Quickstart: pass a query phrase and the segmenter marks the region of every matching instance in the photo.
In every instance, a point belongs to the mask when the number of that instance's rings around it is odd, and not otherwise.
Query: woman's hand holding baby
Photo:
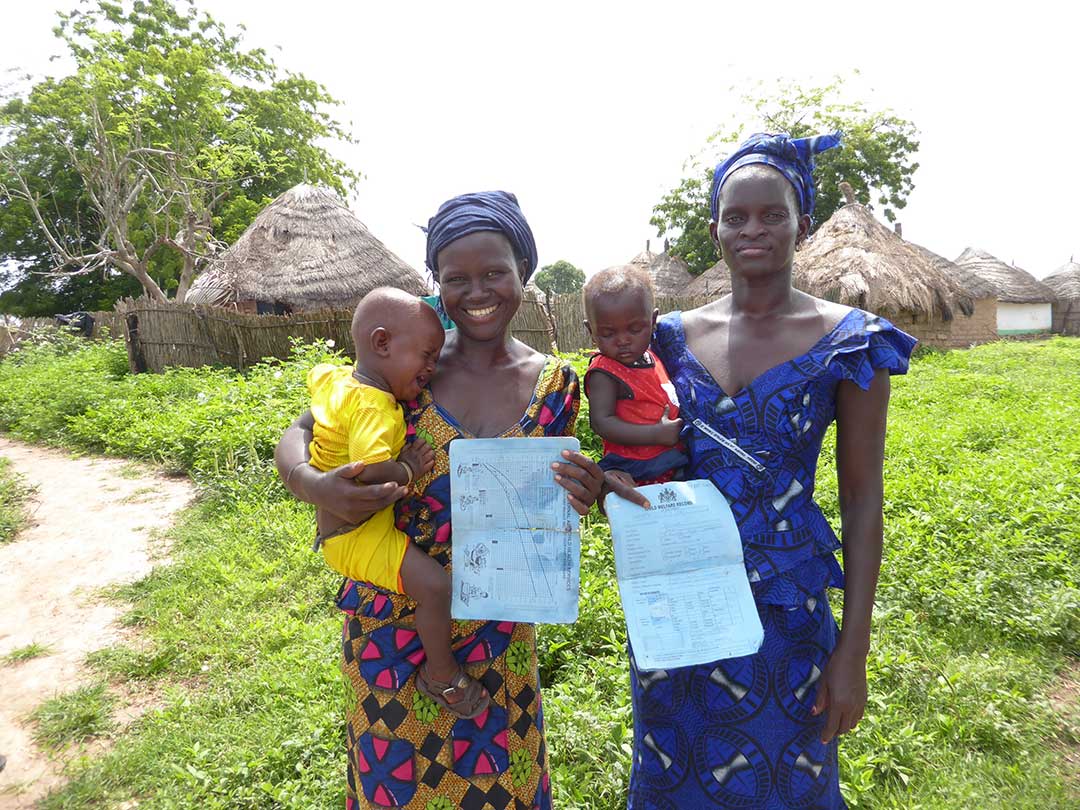
[[[404,497],[408,488],[392,482],[366,485],[358,485],[355,480],[367,466],[361,462],[353,462],[322,473],[312,467],[305,465],[302,492],[298,493],[303,499],[353,525],[358,525],[374,514]]]

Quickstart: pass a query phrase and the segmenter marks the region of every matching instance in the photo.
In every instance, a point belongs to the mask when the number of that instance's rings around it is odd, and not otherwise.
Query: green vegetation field
[[[45,803],[51,808],[108,806],[137,797],[141,808],[333,808],[343,806],[343,693],[337,668],[339,621],[330,603],[337,581],[310,550],[312,511],[286,497],[268,462],[277,436],[304,404],[303,371],[325,353],[317,347],[299,348],[293,362],[264,364],[241,376],[231,371],[178,369],[162,375],[128,376],[122,344],[84,344],[64,337],[0,361],[0,428],[27,440],[147,459],[190,473],[206,494],[173,532],[173,563],[121,592],[133,604],[126,621],[143,629],[147,647],[106,649],[90,658],[101,682],[141,680],[163,692],[167,706],[118,736],[111,752],[77,761],[69,785]],[[1080,730],[1048,700],[1058,674],[1080,650],[1080,340],[1059,338],[1041,343],[1000,343],[968,351],[922,354],[906,378],[895,378],[886,463],[886,551],[870,661],[871,697],[865,721],[841,746],[843,790],[852,807],[939,810],[954,808],[1080,808],[1080,795],[1063,775],[1061,749],[1080,744]],[[592,517],[583,534],[582,618],[575,626],[541,628],[541,660],[557,808],[623,808],[630,750],[630,712],[623,632],[606,523]],[[82,695],[39,711],[42,738],[53,745],[109,732],[107,693],[90,686]],[[833,466],[827,449],[820,469],[820,501],[832,519],[837,517]],[[597,447],[582,421],[583,445]]]

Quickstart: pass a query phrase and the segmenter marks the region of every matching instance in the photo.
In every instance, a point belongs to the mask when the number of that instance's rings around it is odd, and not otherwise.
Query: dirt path
[[[64,453],[20,443],[0,435],[0,455],[9,458],[14,469],[39,489],[30,507],[32,522],[12,543],[0,546],[0,656],[35,642],[50,647],[48,655],[13,664],[0,663],[0,753],[8,758],[0,777],[0,810],[31,808],[37,800],[62,781],[62,762],[53,761],[32,743],[26,715],[46,699],[83,685],[92,678],[82,663],[87,653],[119,642],[126,632],[115,623],[123,607],[105,602],[96,591],[103,586],[138,580],[152,569],[153,534],[169,525],[175,513],[189,503],[195,492],[190,482],[121,460],[90,457],[74,458]],[[159,558],[164,550],[158,546],[153,549]]]
[[[1080,732],[1080,662],[1074,662],[1061,673],[1050,695],[1051,702],[1064,722],[1072,731],[1056,742],[1055,747],[1061,756],[1065,778],[1072,789],[1073,795],[1080,799],[1080,744],[1077,740],[1077,736]]]

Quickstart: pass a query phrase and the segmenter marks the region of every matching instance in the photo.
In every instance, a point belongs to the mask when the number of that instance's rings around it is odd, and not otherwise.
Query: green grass
[[[40,705],[30,716],[34,724],[33,738],[38,744],[54,750],[107,734],[112,728],[111,710],[114,701],[104,682],[80,688],[53,698]]]
[[[117,475],[122,478],[129,479],[136,479],[146,475],[146,469],[144,465],[133,463],[129,463],[124,465],[117,470]]]
[[[34,487],[27,485],[22,477],[12,469],[9,459],[0,457],[0,544],[11,542],[24,525],[27,518],[26,504],[35,491]]]
[[[22,647],[14,649],[0,657],[0,662],[7,664],[14,664],[50,654],[53,650],[50,646],[34,642]]]
[[[317,347],[302,348],[293,362],[260,365],[242,376],[229,371],[176,369],[161,375],[127,376],[123,346],[72,342],[28,349],[0,364],[0,427],[26,439],[159,462],[192,474],[205,493],[171,533],[173,564],[120,591],[132,606],[124,621],[141,629],[145,645],[95,652],[90,662],[106,680],[143,682],[165,693],[165,706],[118,735],[112,752],[72,766],[72,782],[46,802],[47,807],[109,806],[137,797],[145,808],[334,807],[343,803],[343,690],[337,668],[339,620],[330,604],[337,582],[309,549],[312,511],[286,497],[269,463],[275,440],[304,403],[303,372],[325,354]],[[870,704],[861,728],[841,744],[842,789],[852,807],[894,810],[983,808],[1080,809],[1080,799],[1062,776],[1060,748],[1079,744],[1080,729],[1049,703],[1057,675],[1080,650],[1080,431],[1080,340],[1060,338],[1040,343],[1000,343],[969,351],[922,353],[907,377],[894,379],[886,465],[886,549],[869,660]],[[632,731],[625,643],[606,523],[594,515],[584,527],[581,618],[576,625],[541,627],[540,652],[556,807],[613,810],[624,807]],[[818,497],[830,520],[838,521],[831,438],[820,462]],[[584,447],[599,446],[583,418],[578,429]]]

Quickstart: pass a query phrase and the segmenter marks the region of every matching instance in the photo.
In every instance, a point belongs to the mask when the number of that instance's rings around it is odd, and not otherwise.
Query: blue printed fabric
[[[715,167],[710,192],[710,211],[713,222],[719,222],[719,197],[724,183],[738,169],[755,164],[765,164],[781,172],[794,188],[798,199],[801,213],[812,217],[815,205],[816,191],[813,173],[815,154],[840,146],[841,132],[835,132],[807,138],[790,139],[786,134],[755,133],[737,147],[735,151]]]
[[[603,456],[598,463],[603,470],[617,470],[626,472],[639,483],[661,478],[672,471],[676,471],[675,479],[682,478],[678,472],[688,461],[686,454],[677,448],[673,448],[649,459],[633,459],[624,457],[614,453],[608,453]]]
[[[709,478],[728,499],[742,534],[745,562],[765,631],[763,647],[755,655],[676,670],[638,671],[631,657],[635,747],[628,810],[729,807],[769,810],[845,808],[838,786],[836,743],[821,745],[819,737],[824,718],[810,716],[820,677],[838,636],[825,592],[827,587],[843,587],[843,575],[833,553],[841,544],[813,498],[816,468],[824,433],[835,417],[835,389],[843,379],[868,390],[876,368],[904,374],[915,340],[882,318],[854,309],[808,351],[761,374],[733,396],[727,395],[687,347],[680,312],[659,321],[654,347],[675,386],[684,419],[689,458],[685,479]],[[723,438],[728,446],[691,424],[697,419]]]
[[[443,203],[427,225],[426,263],[435,280],[439,280],[438,254],[443,248],[469,234],[484,231],[501,232],[509,240],[517,258],[526,260],[527,266],[522,278],[522,284],[527,282],[538,266],[537,250],[533,233],[514,194],[503,191],[487,191],[460,195]]]

